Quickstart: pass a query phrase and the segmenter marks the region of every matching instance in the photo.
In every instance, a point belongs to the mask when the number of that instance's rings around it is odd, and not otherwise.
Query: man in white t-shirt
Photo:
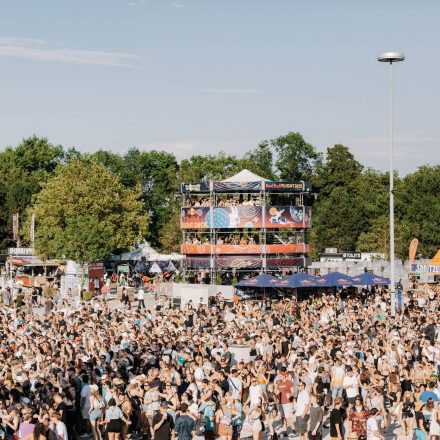
[[[141,286],[138,290],[137,294],[138,306],[138,310],[140,310],[142,308],[146,309],[145,308],[144,297],[145,293],[142,287]]]
[[[251,380],[251,384],[249,388],[249,396],[245,404],[245,406],[249,404],[251,409],[262,406],[263,394],[263,392],[261,386],[258,382],[257,378],[253,377]]]
[[[359,383],[357,377],[354,373],[352,367],[348,366],[346,369],[346,374],[343,381],[343,387],[346,391],[348,404],[348,411],[350,411],[355,402],[356,397],[359,395]]]
[[[296,414],[295,412],[296,420],[296,430],[299,435],[301,440],[307,440],[308,436],[307,431],[308,417],[310,405],[310,398],[309,394],[306,390],[306,385],[302,380],[298,385],[299,392],[297,397],[296,408]]]
[[[367,430],[367,440],[382,440],[385,438],[384,437],[379,426],[376,418],[378,410],[376,408],[372,408],[370,411],[366,426]]]
[[[68,440],[68,434],[66,426],[61,420],[61,414],[59,413],[53,413],[51,417],[51,421],[53,424],[54,429],[52,429],[56,432],[57,438],[59,440]]]
[[[336,358],[335,363],[331,369],[331,384],[332,398],[338,397],[342,397],[343,386],[343,382],[345,375],[345,368],[342,364],[341,359]]]

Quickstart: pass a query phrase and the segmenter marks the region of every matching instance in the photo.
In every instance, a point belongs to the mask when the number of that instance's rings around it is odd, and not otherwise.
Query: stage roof
[[[226,179],[222,180],[222,182],[235,182],[240,183],[255,182],[268,181],[268,180],[264,178],[259,176],[252,172],[246,169],[243,169],[238,173]]]

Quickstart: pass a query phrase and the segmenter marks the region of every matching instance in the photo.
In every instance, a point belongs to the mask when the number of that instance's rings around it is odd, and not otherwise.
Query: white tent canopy
[[[120,260],[124,261],[133,260],[139,260],[143,257],[145,257],[146,261],[179,261],[183,259],[183,255],[175,253],[169,254],[161,254],[152,248],[148,242],[143,242],[134,249],[128,252],[124,253],[120,256]]]
[[[162,273],[162,271],[157,263],[155,263],[150,267],[149,272],[150,273]]]
[[[267,179],[265,179],[246,169],[243,169],[243,170],[236,174],[235,175],[223,180],[222,182],[241,183],[252,182],[256,182],[267,181]]]

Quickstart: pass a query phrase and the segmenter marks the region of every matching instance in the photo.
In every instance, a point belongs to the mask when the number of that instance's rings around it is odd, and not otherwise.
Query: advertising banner
[[[181,213],[181,229],[204,229],[208,228],[206,219],[210,217],[210,207],[199,207],[197,208],[182,208]]]
[[[302,206],[286,206],[282,207],[266,207],[265,224],[265,228],[307,228],[311,227],[311,208]]]
[[[263,245],[230,245],[222,244],[220,245],[213,245],[213,254],[227,254],[236,255],[263,254]],[[310,252],[310,244],[270,244],[266,246],[266,254],[285,254],[306,253]],[[185,244],[181,246],[181,253],[186,255],[191,254],[197,254],[202,255],[211,253],[211,244],[205,244],[195,245],[193,244]]]
[[[180,187],[180,192],[183,193],[187,192],[198,193],[206,193],[210,191],[210,186],[209,182],[200,182],[198,183],[182,183]]]
[[[245,256],[241,257],[230,256],[226,257],[218,257],[214,259],[214,268],[221,269],[229,269],[233,268],[238,269],[257,269],[263,267],[263,259],[259,257]],[[300,268],[304,267],[304,258],[298,257],[300,258],[266,258],[266,267],[271,269],[284,268]],[[183,260],[185,268],[202,269],[206,269],[210,268],[210,259],[207,255],[206,257],[192,257],[186,258]]]
[[[213,190],[216,192],[243,192],[248,191],[253,192],[262,190],[262,182],[213,182]]]
[[[412,265],[414,262],[415,257],[417,250],[419,242],[417,238],[413,238],[415,239],[412,239],[409,247],[409,263]]]
[[[239,182],[228,182],[215,181],[211,182],[183,183],[180,186],[180,193],[209,193],[212,187],[213,192],[222,193],[247,192],[258,192],[264,190],[267,192],[282,192],[297,193],[310,191],[311,187],[307,182],[301,181],[292,182],[282,181],[271,181]]]
[[[412,264],[411,267],[411,271],[414,272],[421,272],[436,273],[440,274],[440,265],[432,265],[416,264]]]
[[[263,227],[275,229],[282,228],[307,228],[311,227],[311,208],[302,206],[293,206],[269,207],[263,208],[259,206],[242,206],[220,207],[200,207],[182,208],[181,213],[181,229],[201,229],[212,228],[221,229],[250,228],[259,229]]]
[[[303,181],[295,182],[271,181],[267,181],[264,183],[265,191],[270,192],[302,192],[307,191],[310,189],[308,184]]]

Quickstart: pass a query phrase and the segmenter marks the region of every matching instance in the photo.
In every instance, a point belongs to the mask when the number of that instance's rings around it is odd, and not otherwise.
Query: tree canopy
[[[35,248],[40,255],[72,259],[81,264],[97,261],[108,256],[113,252],[127,250],[137,242],[141,241],[147,231],[149,217],[143,210],[140,188],[126,188],[116,175],[92,158],[83,157],[74,159],[67,164],[58,166],[52,179],[45,183],[40,193],[36,196],[34,206],[28,209],[28,214],[35,213],[36,221]]]
[[[129,148],[122,154],[102,149],[89,156],[74,149],[51,144],[47,139],[34,136],[23,140],[17,147],[7,147],[0,154],[0,251],[12,245],[11,215],[17,211],[23,220],[33,208],[37,214],[36,241],[40,251],[48,255],[76,255],[73,248],[87,259],[84,248],[100,248],[107,254],[132,246],[141,239],[146,239],[155,247],[166,252],[177,251],[180,243],[179,221],[181,202],[178,192],[180,183],[224,179],[246,168],[267,179],[280,180],[305,180],[312,183],[314,199],[312,212],[313,227],[309,235],[315,254],[329,247],[337,247],[342,250],[358,250],[387,253],[389,240],[388,209],[389,199],[388,174],[364,167],[354,156],[348,147],[340,144],[329,147],[323,155],[299,133],[293,131],[251,147],[242,155],[201,153],[178,161],[174,155],[163,151]],[[429,257],[435,253],[440,242],[440,228],[438,220],[440,216],[440,165],[423,167],[401,179],[395,174],[395,235],[397,256],[405,259],[410,240],[415,237],[419,239],[419,255]],[[96,237],[88,231],[96,231]]]

